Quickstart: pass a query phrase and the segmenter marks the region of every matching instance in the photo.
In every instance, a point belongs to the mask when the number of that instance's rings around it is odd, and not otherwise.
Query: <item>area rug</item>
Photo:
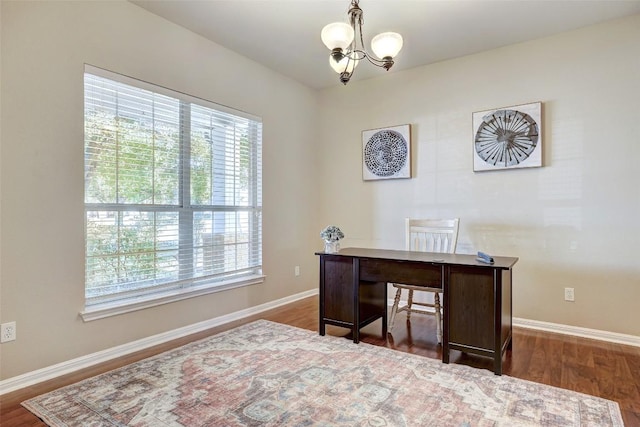
[[[66,387],[23,402],[23,406],[52,426],[400,426],[623,426],[618,404],[604,399],[505,376],[495,376],[491,371],[452,364],[363,343],[356,344],[345,338],[327,336],[281,324],[260,320]]]

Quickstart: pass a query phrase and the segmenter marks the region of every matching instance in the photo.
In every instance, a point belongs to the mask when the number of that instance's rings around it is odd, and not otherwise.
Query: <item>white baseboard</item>
[[[0,381],[0,395],[4,394],[48,380],[92,366],[179,338],[257,314],[318,294],[318,288],[256,306],[156,335],[98,352],[77,358]],[[513,318],[513,326],[587,338],[633,346],[640,347],[640,337],[636,336],[572,326],[519,318]],[[393,300],[389,300],[389,305],[393,305]]]
[[[253,307],[166,332],[77,358],[0,381],[0,395],[4,394],[89,367],[179,338],[244,318],[294,302],[317,294],[319,289],[313,289]]]
[[[573,326],[520,318],[513,318],[513,326],[526,328],[567,335],[575,336],[597,340],[633,346],[640,347],[640,336],[631,335]]]

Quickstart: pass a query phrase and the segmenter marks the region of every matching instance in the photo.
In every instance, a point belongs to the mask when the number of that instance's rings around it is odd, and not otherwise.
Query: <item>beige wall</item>
[[[315,189],[318,178],[315,147],[317,95],[314,91],[151,14],[128,2],[2,2],[2,81],[1,247],[2,259],[0,322],[16,320],[18,340],[1,345],[1,379],[7,378],[135,340],[315,288],[317,284],[317,261],[313,253],[318,247]],[[263,118],[264,244],[264,284],[208,295],[84,324],[77,315],[83,307],[84,262],[83,217],[83,63],[101,67],[255,114]],[[301,266],[301,277],[294,277],[294,265]]]
[[[403,217],[461,217],[458,252],[469,253],[480,250],[493,254],[520,257],[514,273],[514,313],[516,317],[640,336],[640,265],[637,245],[640,238],[640,88],[640,14],[636,16],[564,34],[363,81],[336,86],[321,92],[323,157],[323,190],[322,219],[340,226],[346,235],[343,246],[365,246],[403,249]],[[539,101],[543,101],[544,168],[474,173],[472,162],[472,112]],[[361,130],[411,123],[414,179],[370,182],[361,180]],[[575,287],[575,303],[563,302],[563,287]]]
[[[316,92],[126,2],[4,2],[0,3],[2,58],[0,113],[1,169],[0,322],[17,321],[18,341],[0,345],[0,380],[105,349],[287,296],[317,287],[317,259],[312,253],[322,247],[317,232],[329,222],[340,226],[347,236],[342,246],[403,247],[402,221],[405,216],[461,216],[460,252],[479,251],[521,257],[515,271],[514,312],[520,317],[640,336],[640,270],[635,243],[640,237],[640,168],[635,167],[639,157],[640,61],[640,18],[636,16],[542,40],[475,55]],[[85,62],[262,116],[264,123],[264,284],[191,299],[84,324],[77,315],[83,306],[83,212],[82,73]],[[544,101],[544,168],[473,174],[471,160],[471,112],[535,101]],[[366,129],[408,123],[413,125],[413,180],[362,183],[360,131]],[[563,287],[575,287],[576,303],[562,302]],[[301,277],[293,277],[294,265],[301,266]]]

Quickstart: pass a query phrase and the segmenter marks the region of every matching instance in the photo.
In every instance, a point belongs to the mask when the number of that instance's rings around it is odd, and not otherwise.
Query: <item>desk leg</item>
[[[319,295],[320,300],[319,309],[319,335],[321,336],[325,336],[326,330],[326,325],[324,320],[325,316],[324,297],[324,290],[322,285],[321,284]]]
[[[320,262],[319,289],[319,335],[324,336],[326,331],[325,328],[325,321],[324,323],[325,311],[324,297],[325,291],[325,259],[322,255],[320,258]]]
[[[502,375],[502,359],[501,354],[498,354],[494,360],[494,373],[499,376]]]
[[[388,285],[385,281],[382,284],[384,287],[383,310],[382,315],[382,337],[385,342],[388,338],[388,309],[387,305],[388,291]]]
[[[353,280],[352,284],[353,288],[352,290],[353,294],[353,320],[354,320],[352,332],[353,338],[353,343],[359,343],[360,315],[360,299],[359,295],[360,279],[360,262],[359,258],[353,258],[352,265],[352,274]]]

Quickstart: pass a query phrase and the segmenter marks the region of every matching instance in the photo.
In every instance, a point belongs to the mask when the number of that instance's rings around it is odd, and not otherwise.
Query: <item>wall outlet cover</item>
[[[16,321],[4,323],[0,325],[0,342],[3,343],[16,340]]]

